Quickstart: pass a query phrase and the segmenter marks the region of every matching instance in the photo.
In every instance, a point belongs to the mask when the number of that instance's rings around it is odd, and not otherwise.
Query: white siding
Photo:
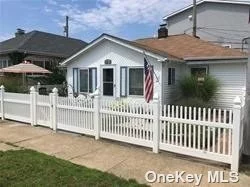
[[[241,63],[237,64],[217,64],[209,65],[209,74],[213,76],[219,80],[220,88],[217,95],[217,106],[220,107],[225,107],[229,108],[233,106],[233,100],[234,100],[236,96],[241,96],[242,94],[242,89],[245,88],[246,84],[246,65],[245,65]]]
[[[218,44],[231,44],[233,48],[241,48],[242,39],[249,36],[250,31],[249,20],[249,5],[240,5],[224,3],[203,3],[197,6],[197,28],[198,26],[197,34],[200,38],[206,40],[211,41]],[[192,8],[187,10],[168,18],[168,26],[170,35],[177,34],[184,34],[182,33],[192,34],[192,22],[188,18],[192,13]]]
[[[178,83],[182,76],[185,74],[184,69],[185,65],[183,64],[170,62],[168,63],[163,64],[163,103],[166,104],[171,104],[175,102],[180,96],[178,85]],[[168,85],[168,68],[175,68],[175,84],[173,85]]]
[[[105,40],[93,48],[81,55],[75,60],[67,66],[67,80],[69,84],[73,85],[72,73],[73,75],[73,68],[77,68],[96,67],[97,69],[97,86],[101,85],[101,67],[104,66],[104,59],[111,59],[112,63],[115,67],[116,85],[115,90],[115,96],[120,97],[120,66],[137,67],[142,67],[143,69],[144,63],[144,58],[143,54],[141,54],[131,49],[122,46],[112,42]],[[147,57],[154,67],[155,72],[158,77],[160,82],[156,84],[156,80],[155,78],[154,90],[159,93],[161,99],[161,90],[160,86],[162,77],[161,79],[162,64],[155,59],[150,57]],[[131,96],[130,98],[144,99],[138,95],[137,97]]]

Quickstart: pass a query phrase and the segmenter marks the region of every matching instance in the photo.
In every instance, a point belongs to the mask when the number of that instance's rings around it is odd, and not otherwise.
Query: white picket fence
[[[59,98],[56,87],[49,96],[39,95],[32,86],[30,94],[9,93],[4,91],[3,85],[1,88],[1,117],[8,119],[29,123],[32,125],[39,125],[48,127],[54,130],[64,130],[93,136],[97,139],[102,138],[110,139],[152,148],[153,152],[157,153],[161,150],[168,151],[180,154],[231,164],[231,170],[238,171],[241,153],[244,121],[246,121],[244,97],[242,103],[239,97],[235,98],[233,109],[218,109],[187,107],[179,106],[161,105],[158,99],[154,99],[152,103],[138,103],[131,101],[113,100],[101,99],[98,95],[93,99],[83,99],[63,97]]]

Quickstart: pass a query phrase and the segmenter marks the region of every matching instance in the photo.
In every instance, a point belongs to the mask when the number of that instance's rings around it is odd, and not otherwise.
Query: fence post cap
[[[0,89],[4,89],[5,88],[3,84],[2,86],[1,84]]]
[[[52,92],[54,93],[58,93],[58,89],[56,88],[57,87],[53,88]]]
[[[39,83],[38,81],[37,85],[41,85],[40,81]]]
[[[31,92],[35,92],[35,87],[33,85],[30,89]]]
[[[241,104],[241,100],[239,96],[235,96],[237,97],[234,99],[234,105],[240,105]]]

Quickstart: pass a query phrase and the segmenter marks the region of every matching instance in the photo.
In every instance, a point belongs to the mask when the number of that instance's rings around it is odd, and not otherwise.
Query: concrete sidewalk
[[[175,171],[185,171],[188,173],[192,173],[204,174],[201,186],[250,186],[250,178],[244,174],[240,174],[240,182],[237,184],[207,184],[207,171],[221,171],[226,170],[227,174],[230,167],[213,163],[209,163],[198,159],[194,159],[189,157],[172,154],[166,152],[162,152],[159,154],[154,154],[151,149],[144,148],[101,139],[97,141],[92,137],[62,132],[58,132],[56,133],[49,129],[42,127],[32,127],[29,125],[15,122],[3,121],[0,124],[0,150],[27,148],[31,149],[61,158],[86,167],[93,168],[103,171],[109,172],[127,179],[132,178],[136,179],[139,183],[146,183],[144,176],[147,171],[153,171],[164,174],[175,173]],[[194,184],[168,184],[168,186],[194,186]],[[154,184],[154,186],[166,186],[166,184]],[[5,142],[7,142],[19,147],[13,147]]]

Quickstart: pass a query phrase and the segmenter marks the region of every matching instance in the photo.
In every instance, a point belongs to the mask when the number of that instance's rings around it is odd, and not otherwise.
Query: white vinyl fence
[[[39,125],[49,127],[55,130],[63,130],[95,136],[96,139],[103,138],[139,145],[152,148],[153,152],[157,153],[162,150],[230,164],[233,171],[238,171],[241,153],[244,121],[246,120],[244,98],[241,100],[238,96],[234,101],[234,107],[231,109],[219,109],[201,108],[166,105],[162,106],[157,98],[151,103],[138,103],[131,101],[101,99],[98,95],[93,99],[85,99],[62,97],[59,98],[56,87],[49,96],[39,95],[32,86],[30,94],[9,93],[4,91],[3,85],[1,88],[1,117],[8,119],[29,123],[32,125]]]

